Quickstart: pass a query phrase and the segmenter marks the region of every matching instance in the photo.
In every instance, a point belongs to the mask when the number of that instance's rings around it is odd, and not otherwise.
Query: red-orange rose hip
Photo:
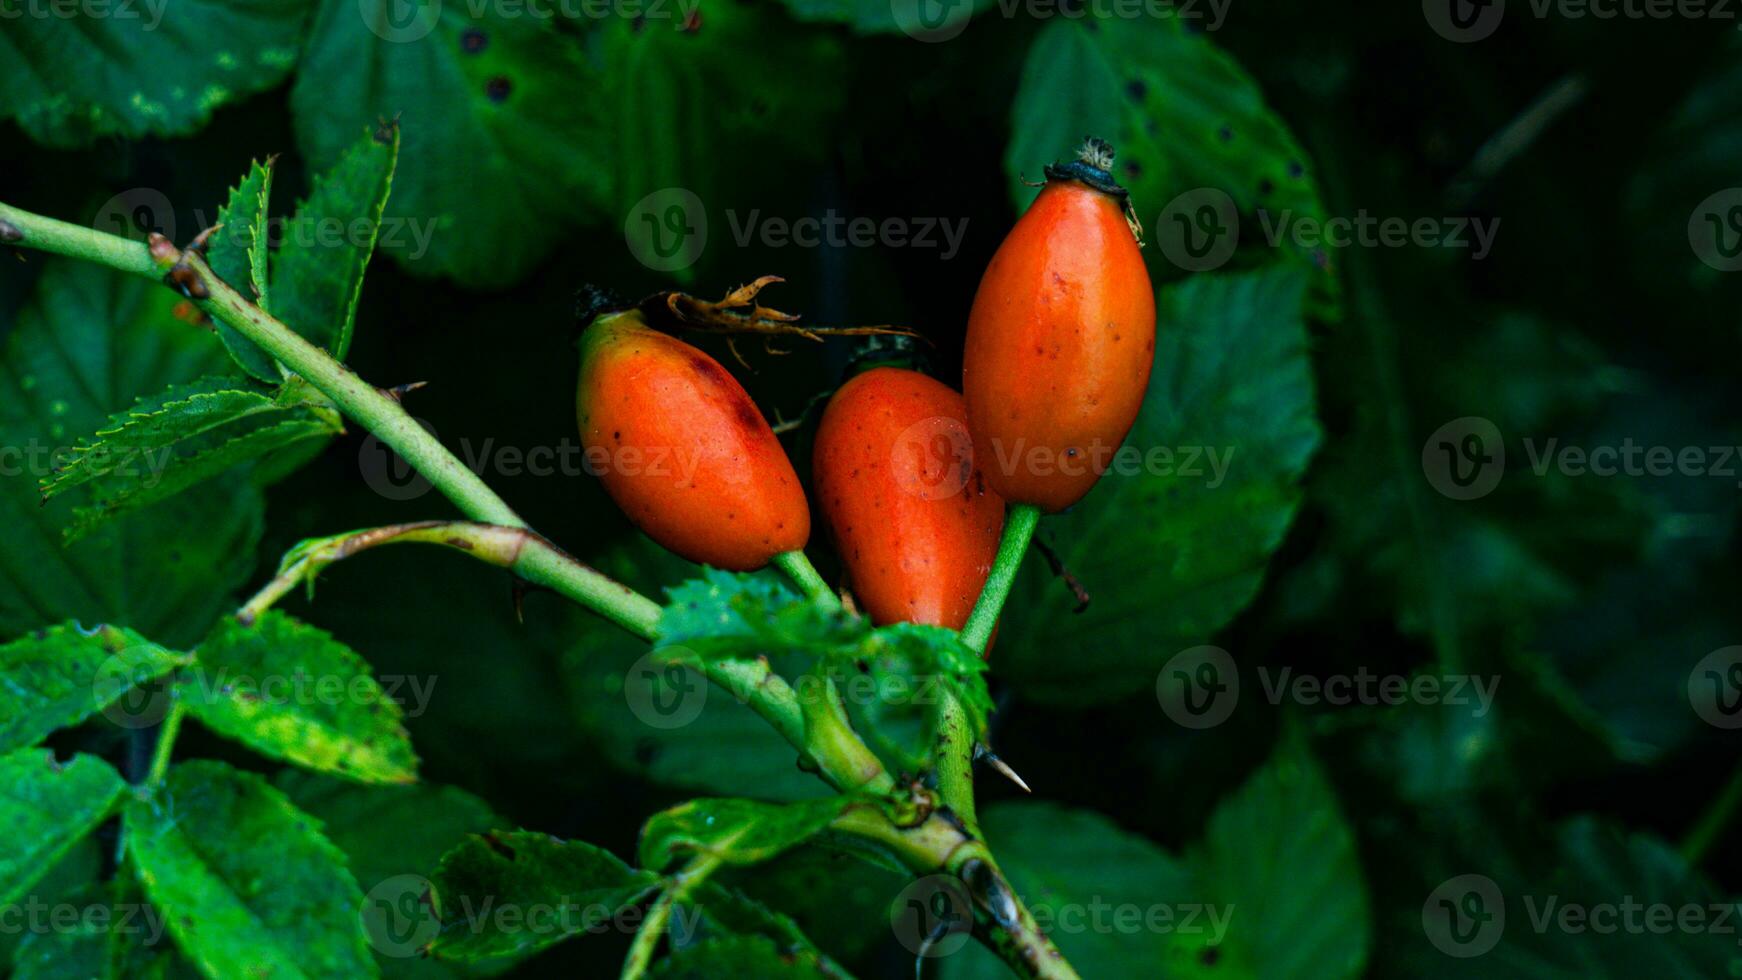
[[[962,397],[944,384],[912,370],[879,367],[851,379],[833,396],[822,418],[813,449],[813,477],[820,505],[848,572],[854,596],[875,623],[910,622],[959,629],[967,619],[990,571],[1003,526],[1004,502],[974,471]]]
[[[802,549],[809,538],[810,518],[802,487],[776,435],[741,385],[716,360],[687,343],[648,327],[636,311],[601,316],[582,334],[577,413],[587,466],[599,475],[610,496],[640,528],[666,548],[691,560],[729,570],[748,571],[765,566],[775,554]]]
[[[1047,167],[1047,183],[998,249],[981,280],[970,314],[964,356],[964,391],[977,462],[991,486],[1011,502],[1057,512],[1079,501],[1099,479],[1136,419],[1149,379],[1155,339],[1154,294],[1132,229],[1125,218],[1126,194],[1109,176],[1112,148],[1092,139],[1078,162]]]

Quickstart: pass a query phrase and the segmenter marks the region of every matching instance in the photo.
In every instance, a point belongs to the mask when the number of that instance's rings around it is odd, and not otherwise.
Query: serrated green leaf
[[[433,897],[440,930],[430,938],[429,954],[442,958],[468,961],[529,953],[597,927],[657,888],[657,876],[631,868],[605,850],[577,841],[565,841],[543,834],[521,831],[471,837],[444,857],[433,876]],[[559,913],[521,918],[534,908]],[[498,913],[510,909],[513,922]]]
[[[75,509],[72,523],[67,530],[68,540],[76,540],[119,515],[171,497],[245,463],[288,451],[295,446],[328,439],[338,431],[332,419],[315,412],[300,412],[291,417],[222,439],[192,452],[181,452],[169,458],[173,463],[151,481],[139,482],[129,481],[108,494],[96,497],[92,503]]]
[[[238,388],[234,378],[205,377],[189,383],[173,385],[159,393],[143,397],[127,409],[117,414],[71,449],[51,477],[42,481],[42,495],[49,500],[71,489],[127,466],[159,472],[167,465],[168,453],[160,460],[155,454],[234,422],[279,408],[267,393]]]
[[[4,846],[0,846],[0,905],[9,905],[24,896],[71,847],[109,816],[127,786],[109,765],[94,756],[78,755],[66,764],[57,763],[52,752],[40,749],[27,749],[0,756],[0,819],[7,829]]]
[[[89,495],[77,509],[66,532],[68,540],[77,540],[107,520],[177,494],[240,465],[307,440],[321,439],[342,430],[341,418],[328,407],[301,400],[300,390],[287,387],[275,394],[238,387],[234,378],[208,377],[143,398],[130,408],[117,414],[63,455],[53,474],[42,482],[43,497],[50,500],[78,487],[89,487]]]
[[[269,299],[268,286],[269,206],[274,162],[270,160],[265,165],[254,161],[242,180],[230,193],[218,216],[221,228],[208,244],[207,260],[214,273],[244,296],[249,296],[264,308]],[[256,379],[275,384],[283,377],[275,358],[223,321],[215,321],[215,330],[236,363]]]
[[[36,744],[55,730],[82,722],[126,697],[135,687],[146,684],[191,661],[189,656],[165,649],[129,629],[100,625],[89,630],[72,624],[46,628],[0,647],[0,683],[6,694],[0,701],[0,753]]]
[[[1005,169],[1016,205],[1024,209],[1037,192],[1023,181],[1037,179],[1045,165],[1071,158],[1087,134],[1111,140],[1117,151],[1114,175],[1130,192],[1133,208],[1150,236],[1161,239],[1173,229],[1165,209],[1187,192],[1224,194],[1251,228],[1237,240],[1263,250],[1252,257],[1262,265],[1279,256],[1263,244],[1257,214],[1323,221],[1325,211],[1308,159],[1280,118],[1266,105],[1255,81],[1235,60],[1178,16],[1113,20],[1091,16],[1055,18],[1043,28],[1029,52],[1013,111],[1012,137],[1005,155]],[[1325,299],[1314,312],[1335,316],[1337,285],[1332,275],[1313,277],[1313,289]],[[1157,278],[1176,278],[1182,269],[1169,263],[1169,247],[1145,248]],[[1283,254],[1317,270],[1330,268],[1326,250],[1285,247]]]
[[[417,779],[417,760],[402,722],[403,709],[385,693],[362,658],[324,632],[273,609],[248,626],[226,617],[195,651],[197,666],[182,686],[182,697],[191,714],[211,729],[274,758],[364,782],[407,783]]]
[[[640,865],[650,870],[664,870],[695,855],[705,855],[727,864],[755,864],[773,858],[822,832],[829,823],[855,802],[851,797],[839,795],[781,805],[742,799],[695,799],[652,816],[643,827],[639,853]]]
[[[32,302],[21,311],[0,355],[0,445],[18,450],[22,456],[5,455],[7,466],[22,466],[24,477],[0,480],[0,527],[6,528],[6,547],[0,550],[0,638],[63,620],[123,622],[169,645],[192,644],[233,601],[230,592],[255,569],[254,548],[261,530],[263,503],[258,490],[246,480],[227,476],[157,505],[147,514],[129,515],[68,547],[62,538],[69,512],[59,501],[44,508],[35,481],[50,476],[53,451],[94,430],[137,397],[227,369],[228,359],[216,337],[176,317],[177,296],[158,284],[69,259],[52,258],[44,262]]]
[[[310,980],[377,977],[378,971],[365,941],[360,915],[364,899],[339,850],[322,835],[318,821],[301,811],[259,777],[215,762],[198,761],[175,766],[153,797],[131,801],[126,809],[127,845],[149,899],[171,912],[168,924],[182,950],[209,976],[263,975]]]
[[[316,179],[313,191],[288,222],[271,274],[271,288],[266,304],[268,311],[343,362],[348,352],[365,273],[379,236],[383,210],[388,200],[400,147],[400,133],[396,123],[377,128],[353,144],[328,171]]]
[[[684,979],[707,980],[723,977],[792,978],[838,978],[847,976],[836,967],[813,955],[795,955],[764,936],[735,936],[707,940],[684,949],[654,963],[645,975],[651,980],[678,980]]]
[[[135,140],[145,137],[184,135],[199,129],[216,108],[276,85],[295,64],[307,6],[305,0],[248,0],[244,3],[199,1],[116,6],[108,16],[44,16],[18,0],[6,0],[0,12],[9,27],[0,37],[0,117],[14,117],[34,140],[54,147],[75,148],[109,135]]]
[[[1128,469],[1117,463],[1078,508],[1043,521],[1041,533],[1094,596],[1088,610],[1073,616],[1074,597],[1035,559],[1029,562],[1005,613],[1005,626],[992,659],[998,673],[1035,699],[1058,702],[1100,701],[1152,686],[1162,665],[1180,651],[1206,642],[1252,600],[1297,510],[1301,494],[1297,485],[1321,440],[1303,315],[1304,273],[1290,267],[1250,273],[1203,275],[1160,291],[1154,372],[1140,416],[1126,440]]]

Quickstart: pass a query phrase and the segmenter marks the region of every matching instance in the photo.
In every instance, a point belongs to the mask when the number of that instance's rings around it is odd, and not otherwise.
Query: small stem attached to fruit
[[[1040,515],[1039,509],[1031,505],[1017,504],[1010,508],[996,558],[985,586],[961,633],[962,642],[973,650],[983,654],[1011,590],[1018,570],[1036,529]]]
[[[817,571],[802,551],[795,550],[775,555],[771,562],[790,578],[809,599],[825,608],[837,610],[843,608],[840,598]]]

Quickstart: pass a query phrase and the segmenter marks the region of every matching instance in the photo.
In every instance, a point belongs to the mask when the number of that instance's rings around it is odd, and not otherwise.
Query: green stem
[[[976,740],[963,705],[953,694],[943,690],[938,708],[933,754],[937,776],[937,790],[940,798],[974,835],[979,833],[974,787],[973,764]]]
[[[833,832],[868,843],[902,864],[918,876],[947,874],[961,880],[963,892],[973,906],[977,936],[1019,976],[1036,980],[1080,980],[1079,976],[1041,929],[981,840],[935,812],[911,825],[898,825],[877,808],[855,806],[845,811],[829,825]]]
[[[1017,573],[1037,526],[1040,515],[1039,509],[1031,505],[1017,504],[1010,508],[997,555],[983,591],[961,632],[962,642],[977,652],[984,653],[1012,587]]]
[[[687,899],[691,892],[710,877],[724,862],[720,856],[712,854],[700,854],[674,876],[670,886],[664,890],[651,907],[626,956],[620,980],[636,980],[644,975],[651,964],[661,938],[666,933],[673,909]]]
[[[662,611],[657,603],[581,563],[530,529],[459,521],[423,521],[368,529],[300,542],[286,554],[275,577],[237,611],[237,618],[247,625],[301,583],[312,590],[315,577],[326,567],[368,549],[392,543],[422,543],[450,547],[475,558],[512,571],[527,582],[549,588],[608,619],[640,638],[652,640]]]
[[[151,762],[144,781],[146,787],[154,788],[161,784],[167,773],[183,719],[187,711],[185,702],[176,697],[160,726]]]
[[[771,562],[790,578],[809,599],[825,608],[838,609],[842,607],[841,599],[816,570],[802,550],[796,550],[775,555]]]
[[[1689,866],[1698,866],[1726,826],[1730,823],[1742,801],[1742,765],[1738,765],[1721,791],[1704,810],[1681,844],[1681,854]]]
[[[0,203],[0,222],[10,226],[20,237],[14,240],[10,232],[0,231],[0,243],[29,247],[94,262],[132,274],[155,278],[161,274],[145,244],[85,227],[30,213]]]

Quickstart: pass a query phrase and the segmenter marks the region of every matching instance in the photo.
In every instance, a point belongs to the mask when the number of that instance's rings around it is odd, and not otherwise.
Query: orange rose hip
[[[959,629],[967,619],[992,567],[1003,525],[1004,502],[974,470],[963,397],[947,386],[916,371],[880,366],[850,380],[832,397],[820,424],[813,451],[813,478],[821,509],[835,539],[858,602],[875,623],[910,622]]]
[[[1155,336],[1154,293],[1132,228],[1126,218],[1127,196],[1106,171],[1113,159],[1109,145],[1090,139],[1079,161],[1046,167],[1046,185],[997,250],[980,283],[970,314],[964,356],[964,391],[977,462],[990,485],[1009,501],[1056,513],[1080,500],[1099,479],[1137,418],[1150,375]]]
[[[728,570],[748,571],[763,567],[777,554],[802,549],[809,538],[810,516],[803,489],[778,438],[739,382],[716,360],[691,345],[647,326],[638,312],[602,315],[582,333],[577,415],[587,466],[599,475],[609,495],[637,526],[666,548],[690,560]]]

